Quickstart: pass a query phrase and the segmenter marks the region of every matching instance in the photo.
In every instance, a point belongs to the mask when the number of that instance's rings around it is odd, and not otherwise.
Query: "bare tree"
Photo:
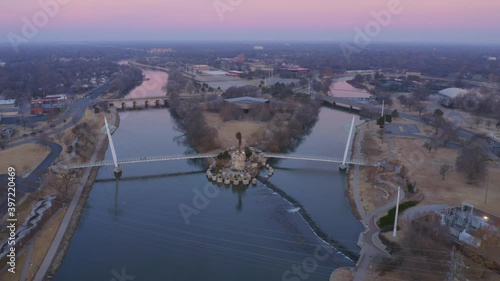
[[[423,145],[424,148],[428,149],[429,153],[431,152],[434,147],[434,143],[433,141],[429,139],[428,141],[427,139]]]
[[[485,123],[488,129],[490,129],[491,125],[492,125],[492,121],[489,119],[487,119]]]
[[[56,136],[54,136],[57,141],[61,144],[63,144],[63,140],[65,135],[64,132],[58,132],[58,133],[54,135]]]
[[[71,171],[63,171],[59,173],[54,173],[53,176],[53,186],[61,197],[63,201],[67,201],[70,189],[79,183],[79,173],[74,170],[69,170]]]
[[[50,123],[48,124],[52,124],[55,120],[58,114],[57,110],[55,109],[50,109],[47,114],[47,121]]]
[[[452,166],[447,164],[443,164],[440,166],[440,170],[439,172],[442,177],[442,180],[445,180],[446,175],[451,171],[452,167]]]
[[[470,184],[476,182],[483,177],[485,173],[486,163],[488,156],[481,142],[477,141],[474,141],[464,147],[461,155],[457,158],[456,163],[457,169],[465,175],[467,179]]]
[[[442,127],[440,138],[443,142],[444,146],[446,147],[448,143],[458,140],[459,136],[458,131],[459,133],[460,128],[458,127],[454,127],[451,123],[447,122],[445,122],[445,123]]]
[[[483,121],[481,117],[479,116],[475,116],[473,120],[477,127],[478,126],[483,122],[481,121]]]
[[[431,126],[432,125],[435,129],[435,133],[437,136],[439,129],[440,129],[446,125],[446,121],[442,116],[436,115],[432,118]]]
[[[424,121],[426,125],[429,125],[431,122],[433,118],[433,115],[429,113],[425,114],[424,113],[421,117],[423,121]]]
[[[418,103],[420,104],[416,104],[414,107],[415,110],[419,112],[419,117],[422,113],[423,112],[424,112],[426,107],[424,106],[426,105],[422,104]]]
[[[1,150],[5,149],[6,145],[7,145],[7,141],[2,139],[1,141],[0,139],[0,148]]]

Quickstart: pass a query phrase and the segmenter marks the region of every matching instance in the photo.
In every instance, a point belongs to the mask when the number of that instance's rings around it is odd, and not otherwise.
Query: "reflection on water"
[[[168,76],[167,72],[155,71],[143,69],[143,74],[145,77],[145,79],[141,85],[137,87],[129,93],[126,97],[129,98],[135,98],[154,97],[165,96],[166,94],[165,88],[168,80]]]
[[[345,81],[350,80],[354,77],[341,77],[336,79],[335,79],[330,88],[330,94],[331,96],[340,97],[352,97],[359,98],[370,97],[370,95],[367,91],[363,89],[359,89],[355,88]]]

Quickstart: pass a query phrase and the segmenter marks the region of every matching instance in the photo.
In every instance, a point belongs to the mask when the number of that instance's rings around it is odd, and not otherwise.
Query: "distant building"
[[[348,70],[344,72],[347,74],[373,74],[374,71],[369,69],[367,70]]]
[[[240,71],[236,71],[232,70],[230,71],[228,71],[226,75],[228,76],[239,77],[245,72]]]
[[[285,66],[280,68],[279,71],[281,77],[292,78],[298,78],[303,76],[309,73],[309,69],[300,67],[300,66],[291,65],[289,66]]]
[[[271,100],[267,99],[244,96],[243,97],[227,99],[223,100],[226,102],[232,103],[243,109],[245,113],[248,113],[250,109],[254,106],[258,104],[269,104]]]
[[[13,116],[17,115],[19,112],[19,108],[20,107],[16,106],[16,101],[15,99],[11,99],[7,100],[3,99],[5,100],[0,100],[0,114],[2,114],[2,117]]]
[[[198,71],[206,71],[210,70],[210,67],[207,65],[193,65],[193,70],[197,72]]]
[[[218,60],[223,61],[227,61],[235,63],[241,63],[245,61],[246,59],[245,55],[244,54],[240,54],[236,57],[232,58],[218,58]]]
[[[67,104],[67,96],[63,94],[58,94],[60,95],[48,95],[42,98],[38,98],[32,99],[31,104],[30,114],[33,115],[42,115],[47,112],[51,109],[58,108],[56,109],[66,108]]]
[[[438,94],[445,97],[446,98],[454,98],[459,95],[461,94],[465,94],[467,92],[465,89],[457,88],[446,88],[446,89],[439,91]]]
[[[488,61],[496,61],[497,59],[497,57],[490,56],[486,59],[488,59]]]
[[[15,99],[11,99],[7,100],[0,100],[0,108],[11,108],[15,107]]]
[[[0,67],[4,67],[6,63],[2,61],[0,61]]]
[[[254,50],[264,50],[264,47],[260,45],[256,45],[255,47],[254,45]]]
[[[171,48],[152,48],[154,49],[150,49],[149,52],[153,54],[170,53],[175,51]]]
[[[406,75],[407,77],[412,76],[420,77],[422,76],[421,72],[406,72]]]

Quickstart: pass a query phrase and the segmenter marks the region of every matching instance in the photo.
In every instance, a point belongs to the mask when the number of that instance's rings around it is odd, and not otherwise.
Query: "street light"
[[[486,189],[484,202],[486,205],[488,192],[489,184],[489,169],[486,169],[487,171],[486,185]]]

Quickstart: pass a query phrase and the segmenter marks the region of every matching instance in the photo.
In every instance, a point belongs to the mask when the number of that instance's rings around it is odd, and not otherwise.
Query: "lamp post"
[[[489,184],[489,169],[485,169],[487,170],[486,181],[486,189],[484,202],[485,204],[487,203],[487,199]]]

